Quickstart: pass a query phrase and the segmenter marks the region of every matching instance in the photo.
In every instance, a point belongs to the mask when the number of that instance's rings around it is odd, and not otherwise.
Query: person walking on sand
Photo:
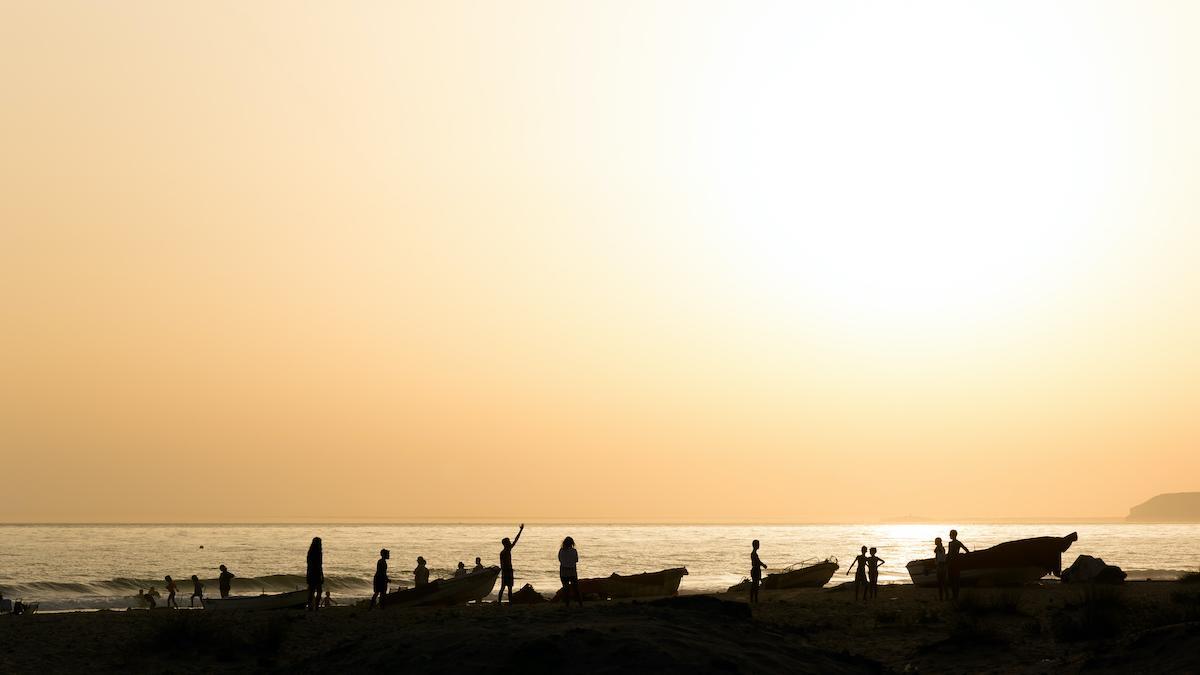
[[[948,577],[952,598],[956,600],[959,597],[961,564],[961,555],[970,552],[968,548],[957,538],[958,534],[956,529],[949,532],[950,541],[947,559]]]
[[[221,564],[218,569],[220,573],[218,578],[219,592],[221,598],[224,599],[229,597],[231,590],[231,582],[235,575],[229,571],[225,565]]]
[[[512,560],[512,550],[519,541],[520,537],[523,532],[524,524],[519,525],[519,531],[512,540],[506,537],[501,540],[502,550],[499,555],[501,570],[501,581],[497,600],[497,604],[502,602],[505,588],[507,587],[509,592],[509,600],[511,604],[515,576]],[[477,559],[477,570],[482,568],[479,557]]]
[[[380,550],[380,557],[377,563],[376,570],[373,579],[373,592],[368,606],[368,610],[373,609],[378,598],[381,610],[384,605],[384,599],[387,593],[389,580],[387,576],[388,564],[390,557],[390,551],[386,548]]]
[[[870,556],[867,559],[870,597],[876,600],[878,592],[878,583],[879,567],[886,562],[876,555],[877,550],[874,546],[869,549]]]
[[[860,555],[856,556],[854,560],[847,569],[845,574],[849,575],[851,570],[857,568],[855,573],[854,584],[855,601],[858,601],[860,589],[862,590],[864,601],[868,596],[867,577],[866,573],[868,546],[862,546]]]
[[[175,597],[177,590],[176,584],[170,575],[166,575],[164,578],[168,595],[166,603],[166,606],[170,608],[177,608],[178,606]]]
[[[750,596],[749,602],[752,604],[757,604],[759,596],[759,591],[761,584],[762,569],[766,569],[768,565],[762,562],[759,556],[760,541],[756,539],[752,541],[751,564],[751,573]]]
[[[934,556],[936,572],[939,600],[946,600],[947,591],[946,584],[947,582],[947,559],[946,550],[940,537],[936,537],[934,541]]]
[[[199,598],[201,602],[201,607],[203,607],[203,592],[204,584],[199,580],[197,575],[191,575],[191,580],[193,584],[193,591],[189,600],[189,607],[194,607],[194,603],[197,598]]]
[[[306,579],[308,595],[307,611],[318,611],[320,603],[322,587],[324,583],[323,566],[323,554],[322,541],[320,537],[314,537],[307,552],[306,563]]]
[[[413,570],[414,578],[414,583],[415,587],[419,587],[427,585],[429,582],[429,575],[430,573],[424,558],[419,556],[417,559],[417,567]]]
[[[581,608],[582,606],[582,598],[579,586],[577,569],[578,559],[578,553],[575,547],[575,543],[572,537],[566,536],[558,552],[558,557],[560,565],[560,579],[562,583],[562,593],[564,602],[568,608],[572,593]],[[511,586],[510,588],[510,602],[511,600]]]

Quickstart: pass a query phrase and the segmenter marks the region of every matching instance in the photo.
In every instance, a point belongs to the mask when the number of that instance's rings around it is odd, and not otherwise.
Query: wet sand
[[[965,591],[958,604],[937,601],[935,592],[906,585],[882,586],[877,602],[855,603],[848,589],[765,592],[762,603],[751,609],[740,596],[688,596],[660,601],[593,603],[581,609],[548,605],[366,611],[358,608],[335,608],[312,614],[300,611],[222,614],[190,611],[62,613],[0,618],[0,672],[73,672],[117,669],[136,672],[291,671],[478,673],[620,672],[717,673],[1017,672],[1022,673],[1129,672],[1200,672],[1200,584],[1135,582],[1091,591],[1054,584],[1020,589]]]

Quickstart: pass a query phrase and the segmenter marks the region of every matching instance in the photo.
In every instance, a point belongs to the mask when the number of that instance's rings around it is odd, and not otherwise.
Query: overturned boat
[[[949,564],[957,566],[961,586],[1010,586],[1036,582],[1048,574],[1060,575],[1062,570],[1061,555],[1079,538],[1076,532],[1063,537],[1038,537],[1001,543],[991,547],[961,554]],[[937,587],[938,583],[935,558],[910,561],[906,566],[914,585],[921,587]]]
[[[581,596],[585,599],[596,600],[672,596],[677,595],[682,576],[689,574],[684,566],[660,571],[629,575],[614,574],[603,578],[580,579],[578,583]],[[556,601],[562,600],[562,588],[552,598]]]
[[[767,590],[776,590],[800,588],[819,588],[827,584],[839,567],[837,559],[831,557],[819,562],[812,563],[805,561],[792,565],[779,572],[769,574],[762,579],[760,588]],[[727,592],[748,592],[750,587],[750,580],[747,579],[730,587]]]
[[[267,610],[305,608],[308,601],[308,590],[297,590],[295,591],[276,594],[264,594],[257,596],[237,596],[225,598],[204,598],[202,603],[204,610]]]
[[[384,608],[427,606],[445,606],[460,605],[481,600],[492,592],[501,568],[495,566],[491,566],[465,575],[448,579],[438,579],[422,586],[398,590],[384,595]]]

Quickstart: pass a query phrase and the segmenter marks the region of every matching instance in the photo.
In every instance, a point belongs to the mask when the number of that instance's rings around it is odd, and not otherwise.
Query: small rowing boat
[[[581,596],[586,599],[617,599],[671,596],[677,595],[682,576],[688,575],[687,568],[679,567],[652,572],[629,575],[612,574],[608,577],[600,578],[582,579],[578,582]],[[555,601],[563,599],[561,587],[554,597]]]
[[[308,597],[307,589],[275,594],[264,594],[257,596],[234,596],[226,598],[205,598],[202,603],[205,610],[269,610],[303,608],[307,605]]]
[[[422,586],[399,590],[386,594],[384,598],[383,608],[426,606],[452,606],[478,601],[491,594],[500,571],[500,567],[492,566],[465,575],[448,579],[438,579]]]
[[[839,568],[838,561],[832,557],[823,561],[807,565],[807,561],[795,564],[779,572],[768,574],[762,581],[760,588],[766,590],[776,590],[798,588],[819,588],[826,585]],[[748,579],[728,588],[728,592],[747,592],[751,586]]]

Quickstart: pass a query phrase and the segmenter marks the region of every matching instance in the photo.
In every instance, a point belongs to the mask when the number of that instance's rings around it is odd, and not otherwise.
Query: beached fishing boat
[[[204,598],[203,603],[204,610],[268,610],[302,608],[306,606],[308,599],[307,589],[294,591],[276,594],[264,594],[257,596],[237,596],[226,598]]]
[[[1076,532],[1063,537],[1040,537],[1011,541],[960,555],[957,562],[961,586],[1010,586],[1035,582],[1049,574],[1060,575],[1062,570],[1061,555],[1079,538]],[[906,567],[914,584],[923,587],[937,587],[936,561],[932,558],[911,561]]]
[[[437,579],[423,586],[399,590],[387,594],[384,599],[384,607],[445,606],[459,605],[480,600],[491,594],[500,571],[500,567],[492,566],[479,571],[448,579]]]
[[[580,593],[583,598],[593,600],[672,596],[677,595],[681,577],[688,574],[686,567],[679,567],[653,572],[629,575],[612,574],[608,577],[579,580]],[[554,595],[554,600],[561,600],[562,588]]]
[[[806,561],[792,565],[779,572],[769,574],[763,578],[760,588],[766,590],[777,590],[799,588],[819,588],[826,585],[839,568],[837,559],[831,557],[811,565]],[[728,588],[728,592],[748,592],[751,582],[747,579]]]

